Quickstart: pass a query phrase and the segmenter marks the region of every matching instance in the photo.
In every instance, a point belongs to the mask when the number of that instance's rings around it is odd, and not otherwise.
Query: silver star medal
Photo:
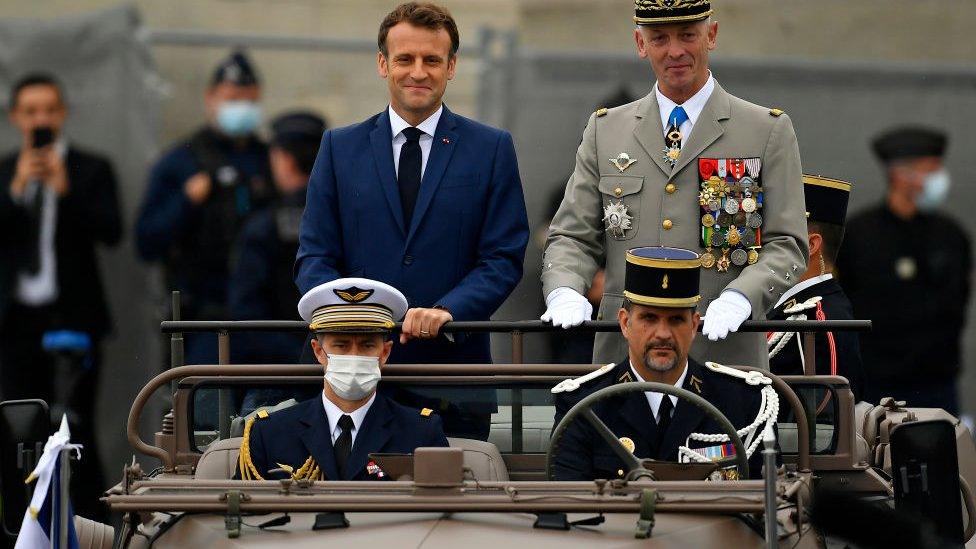
[[[621,201],[614,203],[610,203],[605,206],[603,219],[605,223],[606,230],[608,235],[615,238],[620,238],[624,236],[624,232],[632,228],[632,216],[628,213],[626,205]]]
[[[616,158],[609,159],[610,162],[622,173],[633,164],[638,160],[630,158],[628,153],[624,152],[620,152]]]

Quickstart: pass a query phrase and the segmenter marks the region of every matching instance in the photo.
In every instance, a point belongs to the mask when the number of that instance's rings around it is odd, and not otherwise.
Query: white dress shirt
[[[15,296],[17,302],[26,306],[39,307],[53,303],[59,297],[59,288],[57,282],[57,260],[55,248],[56,225],[58,202],[57,193],[50,187],[39,181],[30,181],[16,202],[26,207],[32,207],[38,199],[42,201],[40,211],[39,256],[39,271],[32,275],[22,272],[18,274],[17,286]],[[63,159],[68,149],[64,139],[58,139],[53,145],[56,153]]]
[[[348,414],[342,410],[331,401],[327,397],[323,391],[322,398],[324,408],[329,424],[331,436],[331,442],[334,444],[337,439],[341,434],[343,430],[337,425],[342,415],[348,415],[352,418],[353,426],[351,432],[352,443],[353,445],[366,415],[375,400],[376,395],[375,391],[367,402],[362,406],[356,410]]]
[[[421,177],[423,177],[432,146],[433,138],[441,115],[443,110],[443,104],[431,116],[415,127],[423,132],[419,139],[422,155],[422,164]],[[400,151],[403,145],[406,141],[406,138],[402,132],[405,128],[412,127],[409,123],[404,120],[389,105],[388,109],[390,120],[393,139],[392,144],[395,171],[398,175]]]
[[[655,392],[644,392],[656,423],[660,421],[659,415],[659,411],[662,400],[663,393]],[[681,375],[674,384],[675,387],[681,388],[687,375],[688,370],[687,363]],[[643,382],[645,381],[631,363],[630,366],[631,370],[634,375],[637,382]],[[673,395],[668,395],[672,402],[672,418],[679,398]]]
[[[694,95],[681,105],[688,116],[688,120],[683,123],[679,129],[683,137],[683,144],[687,142],[692,130],[715,87],[715,80],[709,70],[709,76],[704,86]],[[665,136],[667,134],[670,123],[669,118],[674,108],[679,105],[663,94],[656,83],[654,88],[659,106],[660,114]]]
[[[777,308],[798,293],[818,283],[832,279],[832,273],[825,273],[825,274],[801,281],[784,293],[773,308]]]

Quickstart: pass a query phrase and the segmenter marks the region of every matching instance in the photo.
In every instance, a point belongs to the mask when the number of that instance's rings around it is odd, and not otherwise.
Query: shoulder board
[[[420,416],[425,417],[429,417],[433,414],[433,410],[429,408],[424,408],[420,410]]]
[[[604,107],[595,111],[595,116],[600,117],[607,115],[608,109]]]
[[[775,116],[773,117],[778,117],[785,113],[786,112],[782,110],[777,108],[773,108],[769,110],[770,115]]]
[[[551,389],[551,393],[555,394],[574,391],[579,388],[582,384],[597,378],[611,371],[615,368],[615,364],[611,363],[603,366],[592,372],[577,378],[564,380]]]

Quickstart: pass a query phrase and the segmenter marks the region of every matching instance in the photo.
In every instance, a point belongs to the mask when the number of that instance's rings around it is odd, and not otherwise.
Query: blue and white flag
[[[66,416],[63,416],[59,430],[49,437],[37,466],[27,479],[26,483],[36,482],[30,505],[25,513],[16,543],[15,549],[39,549],[43,548],[68,549],[77,549],[79,545],[74,525],[74,514],[69,500],[66,519],[68,527],[68,542],[63,548],[59,541],[61,485],[60,471],[61,451],[67,449],[75,451],[80,459],[80,445],[70,444],[70,433]]]

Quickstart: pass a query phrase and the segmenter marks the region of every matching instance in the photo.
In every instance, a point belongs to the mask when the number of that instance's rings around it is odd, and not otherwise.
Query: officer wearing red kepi
[[[809,250],[808,266],[797,284],[783,295],[767,316],[771,320],[850,320],[855,318],[852,305],[832,273],[837,253],[844,236],[844,225],[852,185],[844,181],[811,175],[803,175],[807,214],[807,223]],[[838,375],[847,377],[856,400],[861,400],[864,386],[864,372],[857,333],[848,331],[832,331],[815,334],[815,351],[816,375]],[[802,335],[794,332],[774,332],[767,334],[767,343],[770,350],[770,371],[782,375],[802,375],[805,371]]]
[[[937,210],[947,196],[951,179],[943,163],[948,137],[940,131],[922,128],[898,128],[886,132],[875,139],[872,147],[886,170],[887,192],[884,202],[853,217],[848,224],[847,236],[838,256],[838,274],[858,317],[873,320],[872,331],[860,335],[861,350],[867,377],[866,401],[874,403],[887,396],[906,401],[911,406],[942,408],[953,414],[958,413],[957,377],[961,367],[961,337],[971,285],[972,257],[970,239],[956,221]]]

